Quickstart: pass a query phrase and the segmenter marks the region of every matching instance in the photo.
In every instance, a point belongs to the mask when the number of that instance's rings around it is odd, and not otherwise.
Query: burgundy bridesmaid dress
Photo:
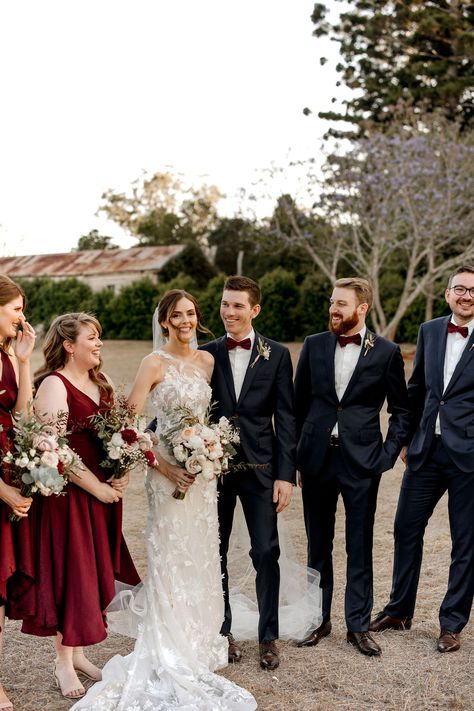
[[[47,497],[37,496],[36,509],[32,522],[37,540],[36,578],[37,612],[34,618],[25,619],[22,628],[24,632],[40,636],[48,636],[63,633],[63,645],[75,647],[96,644],[107,637],[105,611],[115,594],[115,580],[132,585],[138,584],[140,580],[122,534],[122,502],[106,505],[73,483],[68,483],[65,495]],[[108,395],[102,389],[99,405],[58,372],[51,374],[59,377],[67,390],[69,445],[80,457],[86,466],[104,483],[110,476],[110,472],[102,468],[100,462],[105,458],[103,446],[88,418],[107,405]]]
[[[0,499],[0,605],[6,605],[6,613],[10,618],[21,619],[27,615],[33,614],[35,598],[32,588],[34,580],[34,561],[29,518],[25,518],[18,522],[10,522],[11,508]],[[0,460],[5,453],[13,450],[13,434],[12,411],[17,398],[18,390],[14,369],[9,356],[1,348],[2,374],[0,384]],[[11,485],[12,479],[8,464],[0,463],[0,475],[5,482]]]

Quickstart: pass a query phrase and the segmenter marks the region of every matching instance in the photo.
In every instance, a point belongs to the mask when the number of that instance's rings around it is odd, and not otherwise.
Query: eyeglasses
[[[471,297],[474,298],[474,287],[469,288],[462,285],[456,285],[448,288],[451,290],[453,290],[455,295],[459,296],[463,296],[464,295],[468,292]]]

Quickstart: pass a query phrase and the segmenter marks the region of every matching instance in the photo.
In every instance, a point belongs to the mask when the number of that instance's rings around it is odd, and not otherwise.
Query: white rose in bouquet
[[[200,472],[202,468],[198,456],[190,456],[185,463],[185,468],[190,474],[195,475]]]
[[[185,462],[187,458],[188,457],[186,448],[182,445],[178,445],[173,448],[173,455],[178,462]]]

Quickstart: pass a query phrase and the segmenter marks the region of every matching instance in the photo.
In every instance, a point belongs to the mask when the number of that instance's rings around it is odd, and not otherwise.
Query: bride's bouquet
[[[66,485],[75,467],[80,466],[80,460],[68,446],[66,432],[63,436],[57,433],[67,421],[67,413],[59,413],[58,417],[53,424],[39,420],[31,412],[14,419],[14,450],[3,457],[3,462],[9,465],[12,476],[12,482],[20,486],[22,496],[28,497],[36,493],[46,496],[63,494]],[[18,521],[22,518],[11,512],[10,521]]]
[[[90,418],[99,438],[103,441],[106,457],[100,465],[111,470],[111,476],[118,479],[122,477],[130,470],[140,465],[152,466],[155,461],[155,457],[152,450],[153,444],[150,434],[145,430],[146,424],[145,418],[137,416],[126,400],[125,396],[119,394],[109,407]]]
[[[234,446],[240,442],[239,432],[234,428],[226,417],[221,417],[218,423],[210,423],[211,404],[202,418],[197,417],[191,410],[185,407],[173,409],[168,415],[168,424],[165,430],[160,433],[160,438],[165,444],[169,452],[182,467],[192,476],[199,474],[207,480],[221,476],[229,470],[231,458],[237,453]],[[176,488],[172,496],[177,499],[184,499],[186,493]]]

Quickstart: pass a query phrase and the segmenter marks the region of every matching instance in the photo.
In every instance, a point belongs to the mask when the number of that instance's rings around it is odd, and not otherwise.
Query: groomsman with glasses
[[[409,629],[412,623],[422,559],[424,531],[434,508],[447,490],[452,547],[447,591],[439,612],[440,631],[437,646],[440,652],[454,652],[460,648],[460,633],[469,620],[474,591],[474,265],[463,265],[450,276],[445,298],[451,309],[451,315],[426,322],[420,327],[412,377],[407,385],[411,417],[408,444],[401,453],[408,463],[402,484],[395,521],[395,548],[392,589],[389,602],[371,623],[370,629],[376,632],[388,629]]]
[[[369,627],[373,593],[372,553],[373,529],[378,489],[382,473],[392,468],[406,438],[408,415],[403,359],[398,346],[366,328],[365,320],[373,299],[372,288],[366,280],[357,277],[337,280],[330,299],[329,318],[329,331],[309,336],[305,341],[298,364],[295,381],[297,430],[299,435],[297,451],[297,467],[301,472],[303,504],[308,546],[308,566],[320,571],[323,605],[323,623],[298,642],[299,647],[314,646],[331,633],[331,609],[333,589],[333,572],[332,551],[338,496],[342,495],[346,517],[347,576],[345,602],[347,640],[366,656],[379,656],[382,650],[369,633]],[[390,415],[388,432],[384,440],[380,426],[380,412],[386,399]]]

